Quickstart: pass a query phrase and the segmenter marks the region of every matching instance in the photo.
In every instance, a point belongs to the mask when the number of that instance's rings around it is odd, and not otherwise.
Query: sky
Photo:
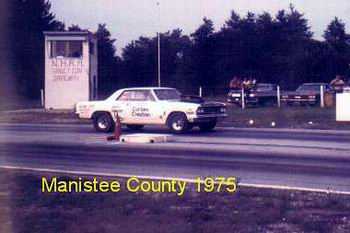
[[[219,30],[225,22],[230,16],[232,9],[243,16],[249,11],[260,14],[265,11],[274,15],[279,9],[287,9],[291,3],[296,9],[303,13],[308,20],[312,30],[316,39],[322,39],[322,35],[326,27],[335,16],[343,20],[349,29],[350,21],[350,0],[237,0],[51,0],[52,7],[51,9],[58,19],[62,21],[68,26],[72,24],[77,24],[84,29],[88,29],[95,32],[99,23],[106,23],[108,29],[111,33],[113,38],[117,39],[116,46],[118,54],[121,54],[122,48],[132,41],[137,39],[141,36],[155,36],[158,30],[163,32],[177,28],[181,28],[184,34],[188,35],[195,31],[202,22],[202,18],[206,17],[213,20],[216,30]]]

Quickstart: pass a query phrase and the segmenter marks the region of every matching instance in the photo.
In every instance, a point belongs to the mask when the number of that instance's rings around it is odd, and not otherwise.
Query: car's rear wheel
[[[201,131],[205,132],[212,131],[216,126],[217,122],[216,120],[212,120],[214,121],[204,122],[199,124],[199,127]]]
[[[129,125],[126,125],[128,129],[133,130],[140,130],[145,127],[143,126],[145,125],[133,125],[127,124]]]
[[[189,124],[186,115],[183,113],[175,113],[171,115],[168,120],[167,123],[168,128],[174,133],[183,133],[187,131],[189,126]]]
[[[110,132],[114,130],[115,124],[110,114],[108,113],[99,113],[94,116],[93,121],[95,130],[99,132],[103,132],[105,133]]]

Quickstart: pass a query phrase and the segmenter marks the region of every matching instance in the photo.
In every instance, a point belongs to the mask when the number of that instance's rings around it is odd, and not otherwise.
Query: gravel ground
[[[335,108],[303,107],[284,107],[280,108],[274,107],[254,107],[243,110],[233,106],[228,106],[228,112],[229,116],[224,121],[219,123],[220,126],[240,127],[263,128],[290,128],[313,129],[325,129],[346,130],[350,130],[350,122],[336,122],[335,117]],[[92,123],[88,120],[79,120],[73,111],[46,111],[42,109],[25,109],[23,110],[0,111],[0,123],[70,123],[74,124],[85,123]],[[273,121],[276,126],[271,126]]]
[[[350,196],[333,194],[265,189],[239,187],[237,192],[233,194],[221,193],[196,193],[193,188],[189,188],[184,197],[179,197],[174,194],[140,193],[132,194],[125,191],[118,193],[90,194],[82,193],[60,194],[44,194],[40,192],[41,176],[49,177],[55,174],[43,174],[0,170],[0,232],[33,232],[37,233],[60,232],[72,233],[87,232],[91,233],[118,232],[139,232],[146,233],[189,232],[193,233],[206,232],[236,232],[240,233],[261,232],[326,232],[343,233],[350,232]]]

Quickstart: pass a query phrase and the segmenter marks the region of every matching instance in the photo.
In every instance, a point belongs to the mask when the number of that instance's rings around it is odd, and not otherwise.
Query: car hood
[[[226,106],[224,103],[211,101],[212,102],[205,102],[200,105],[203,107],[215,107]]]
[[[168,106],[174,106],[183,107],[187,107],[185,106],[195,108],[200,106],[201,105],[200,103],[196,103],[190,102],[179,100],[168,100],[164,101],[158,101],[161,103]]]
[[[268,93],[277,92],[273,90],[268,90],[260,91],[252,90],[251,93],[264,94]]]
[[[282,95],[315,95],[319,94],[319,92],[311,91],[290,91],[288,92],[283,92]]]
[[[227,93],[229,94],[236,93],[240,93],[243,91],[238,89],[236,90],[231,90]]]
[[[173,100],[171,101],[160,101],[164,103],[163,104],[180,107],[188,107],[192,108],[203,107],[214,107],[227,106],[223,103],[210,101],[210,102],[197,103],[185,101],[179,100]]]

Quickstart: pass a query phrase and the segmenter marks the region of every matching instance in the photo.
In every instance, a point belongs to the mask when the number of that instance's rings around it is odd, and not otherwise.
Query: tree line
[[[202,23],[191,35],[185,35],[180,28],[161,33],[161,80],[163,86],[176,87],[188,93],[193,93],[200,85],[213,94],[219,91],[224,92],[233,76],[252,77],[261,82],[277,83],[285,89],[292,89],[304,82],[329,82],[337,74],[349,76],[350,52],[349,36],[341,19],[335,18],[331,21],[325,30],[323,36],[324,40],[316,40],[304,15],[292,6],[287,9],[278,11],[274,16],[267,12],[257,14],[250,12],[243,16],[234,11],[219,30],[215,30],[213,21],[204,17]],[[55,17],[51,10],[50,2],[46,0],[15,0],[10,3],[11,16],[9,21],[11,49],[10,61],[15,74],[15,81],[18,92],[23,95],[35,98],[39,96],[40,90],[44,85],[44,40],[43,31],[84,30],[77,25],[66,26]],[[126,45],[122,50],[120,57],[116,53],[116,39],[111,36],[106,24],[99,24],[96,33],[98,41],[98,65],[99,91],[100,95],[106,95],[116,89],[124,87],[157,85],[157,37],[146,37],[142,36]]]

